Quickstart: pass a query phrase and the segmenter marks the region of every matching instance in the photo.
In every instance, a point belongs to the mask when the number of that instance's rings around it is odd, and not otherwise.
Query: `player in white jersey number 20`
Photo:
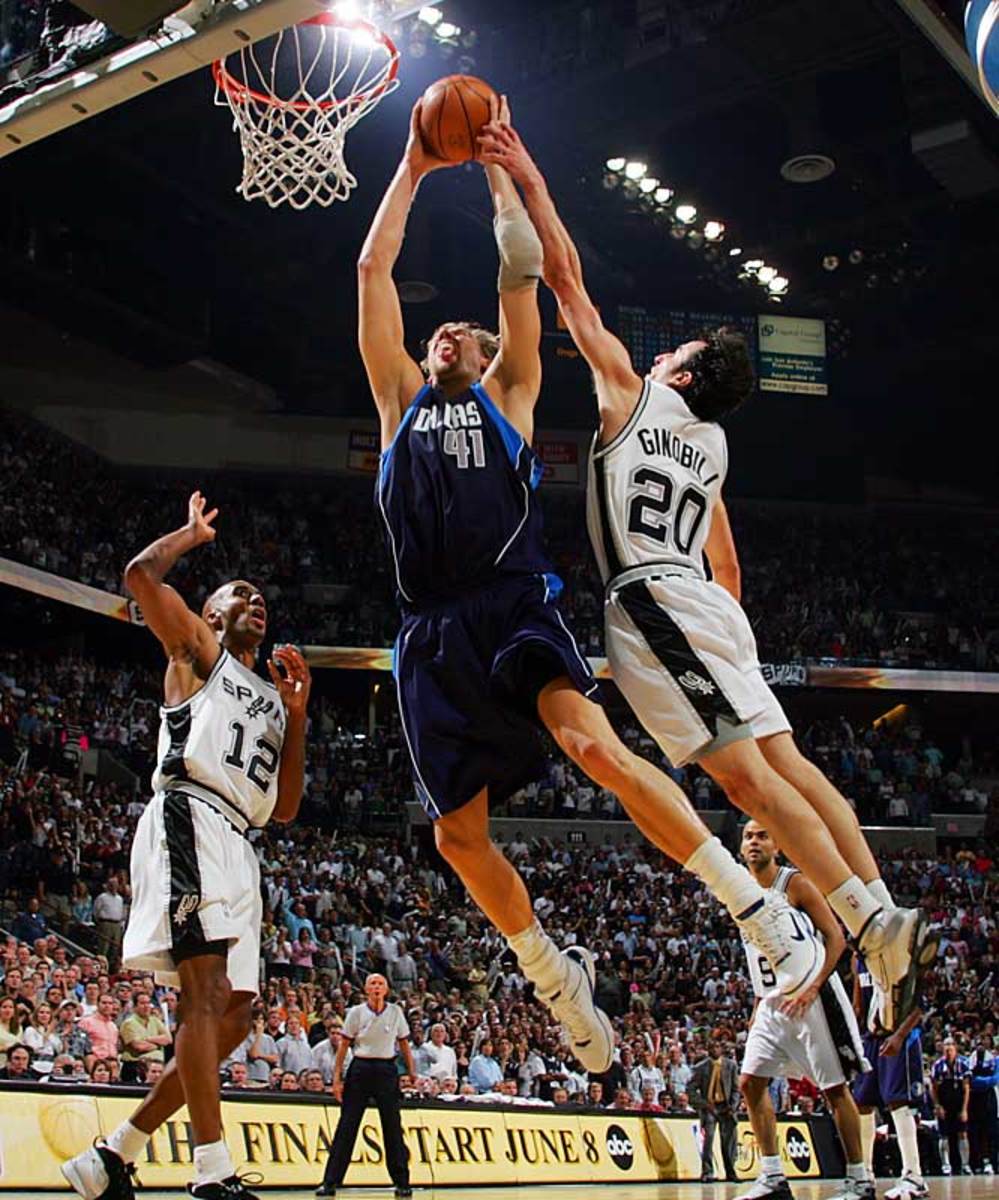
[[[746,343],[739,333],[723,328],[657,357],[644,380],[635,370],[625,346],[606,327],[585,290],[578,253],[558,216],[542,175],[513,128],[495,120],[484,129],[480,157],[504,167],[523,188],[525,205],[544,246],[544,280],[554,290],[569,331],[594,373],[600,421],[594,448],[588,501],[590,533],[604,578],[607,651],[615,681],[646,728],[676,765],[695,760],[717,780],[735,805],[776,832],[785,853],[816,884],[859,945],[898,1020],[912,1005],[919,976],[935,956],[936,944],[920,912],[895,907],[846,798],[797,749],[787,719],[761,675],[752,631],[739,603],[738,560],[721,492],[727,467],[727,447],[720,420],[750,396],[754,382]],[[715,580],[705,578],[702,556],[707,555]]]
[[[744,1053],[740,1083],[761,1157],[761,1176],[739,1200],[792,1200],[778,1152],[776,1120],[768,1089],[771,1079],[783,1076],[811,1079],[823,1092],[836,1121],[847,1161],[847,1175],[842,1192],[831,1200],[874,1200],[875,1188],[865,1166],[859,1113],[848,1085],[850,1077],[868,1068],[853,1007],[835,968],[844,951],[846,942],[833,912],[813,884],[792,867],[779,867],[774,859],[778,850],[769,832],[758,822],[750,819],[742,830],[742,857],[762,887],[788,898],[802,939],[816,939],[823,949],[823,971],[805,993],[787,1000],[777,991],[771,964],[748,943],[745,948],[756,1001]]]
[[[167,656],[154,794],[138,822],[131,857],[132,906],[124,940],[124,965],[155,972],[158,983],[181,987],[175,1057],[142,1103],[107,1139],[62,1164],[63,1176],[85,1200],[135,1200],[131,1174],[152,1133],[186,1102],[194,1139],[195,1179],[188,1190],[199,1200],[255,1200],[238,1177],[222,1134],[218,1064],[246,1037],[259,979],[261,905],[258,861],[246,834],[273,819],[287,823],[297,815],[303,790],[306,711],[311,682],[308,666],[295,647],[276,647],[268,664],[270,683],[252,670],[267,629],[266,605],[258,589],[241,579],[221,585],[207,600],[199,617],[163,579],[182,554],[214,539],[216,510],[206,513],[204,498],[196,491],[189,500],[187,524],[151,544],[128,564],[124,580]]]

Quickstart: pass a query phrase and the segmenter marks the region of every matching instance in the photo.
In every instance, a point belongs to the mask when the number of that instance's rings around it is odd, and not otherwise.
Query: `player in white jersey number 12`
[[[308,665],[294,646],[276,647],[269,662],[270,684],[252,670],[267,629],[266,604],[258,589],[241,579],[221,585],[207,600],[199,617],[163,579],[182,554],[214,539],[216,510],[206,513],[204,498],[196,491],[189,500],[187,524],[153,543],[128,563],[124,580],[167,656],[154,794],[138,822],[131,857],[132,906],[124,940],[124,966],[154,971],[158,983],[181,987],[175,1057],[142,1103],[108,1138],[62,1164],[63,1176],[85,1200],[134,1200],[131,1174],[152,1133],[185,1102],[193,1134],[195,1178],[188,1191],[199,1200],[255,1200],[236,1174],[221,1128],[219,1064],[246,1037],[259,980],[261,903],[258,861],[246,834],[273,819],[287,823],[297,815],[303,790],[306,711],[311,682]]]
[[[588,503],[590,531],[607,590],[605,607],[607,651],[615,681],[646,728],[676,765],[695,760],[717,780],[735,805],[776,832],[785,853],[816,885],[859,944],[891,1007],[903,1015],[913,1002],[918,977],[935,956],[936,944],[920,911],[895,908],[851,807],[826,777],[799,753],[780,705],[762,679],[752,631],[739,603],[738,561],[721,492],[727,465],[727,446],[719,421],[752,392],[753,375],[744,338],[725,328],[657,357],[644,380],[638,375],[624,346],[605,326],[584,287],[579,256],[551,201],[543,176],[509,123],[493,120],[480,137],[480,158],[504,167],[519,184],[544,250],[543,278],[556,295],[566,325],[594,373],[600,421],[594,448]],[[706,579],[701,554],[707,555],[716,581]]]

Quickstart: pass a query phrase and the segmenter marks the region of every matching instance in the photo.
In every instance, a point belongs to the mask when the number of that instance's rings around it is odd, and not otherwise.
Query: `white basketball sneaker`
[[[919,980],[936,958],[940,935],[930,930],[925,917],[919,909],[895,908],[877,913],[868,923],[859,940],[859,946],[878,992],[878,1004],[881,1021],[887,1031],[895,1030],[916,1005]]]
[[[825,1200],[876,1200],[876,1188],[872,1179],[859,1180],[848,1177],[843,1182],[841,1189]]]
[[[588,1072],[599,1073],[607,1071],[612,1064],[614,1040],[611,1024],[605,1013],[595,1005],[593,998],[595,970],[591,953],[580,946],[572,946],[561,952],[566,962],[567,973],[562,987],[551,992],[537,994],[563,1026],[568,1035],[573,1052]]]
[[[885,1192],[885,1200],[918,1200],[929,1195],[929,1189],[924,1180],[920,1177],[906,1173],[899,1179],[898,1183]]]
[[[782,1175],[769,1175],[764,1171],[757,1178],[748,1190],[739,1195],[735,1200],[793,1200],[793,1196],[786,1178]]]
[[[736,919],[745,937],[769,962],[776,978],[778,988],[784,995],[793,996],[811,984],[821,972],[824,960],[824,952],[818,940],[795,919],[793,911],[783,894],[766,891],[762,899]]]
[[[104,1142],[99,1140],[78,1155],[62,1163],[60,1167],[61,1173],[73,1189],[85,1200],[135,1200],[133,1179],[135,1164],[126,1164],[119,1154],[109,1148]]]

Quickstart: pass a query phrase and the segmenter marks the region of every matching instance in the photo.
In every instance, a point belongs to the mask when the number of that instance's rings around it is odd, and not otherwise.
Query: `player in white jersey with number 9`
[[[222,1134],[218,1065],[246,1036],[259,980],[261,901],[258,861],[246,834],[273,819],[287,823],[297,815],[303,790],[306,711],[311,681],[308,667],[297,648],[277,647],[268,663],[271,683],[252,671],[266,631],[267,609],[258,589],[241,579],[224,584],[209,597],[199,618],[163,579],[182,554],[214,539],[216,510],[206,513],[204,498],[196,491],[189,500],[188,524],[151,544],[128,564],[124,580],[167,656],[154,794],[138,822],[131,857],[132,905],[123,945],[125,967],[155,971],[157,982],[181,988],[175,1057],[144,1101],[108,1138],[63,1164],[63,1176],[85,1200],[133,1200],[132,1170],[153,1131],[186,1102],[193,1132],[195,1179],[189,1190],[199,1200],[255,1200],[238,1178]]]
[[[895,908],[852,810],[842,795],[797,749],[785,714],[762,677],[752,630],[739,602],[739,566],[722,494],[728,463],[727,443],[720,421],[752,394],[754,378],[745,339],[725,327],[657,357],[644,380],[636,371],[625,346],[606,327],[584,288],[579,256],[551,200],[543,177],[510,124],[493,120],[480,137],[481,161],[501,165],[521,185],[527,210],[543,243],[545,280],[555,293],[566,325],[594,373],[600,420],[593,451],[588,494],[588,525],[605,585],[606,648],[614,679],[642,723],[676,766],[695,760],[718,781],[734,804],[778,834],[784,852],[819,888],[860,946],[891,1007],[903,1015],[913,1004],[918,976],[935,956],[936,944],[920,911]]]

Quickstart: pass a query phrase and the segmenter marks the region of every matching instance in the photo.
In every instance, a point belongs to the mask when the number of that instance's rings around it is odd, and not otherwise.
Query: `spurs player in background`
[[[790,939],[786,905],[770,905],[751,876],[706,829],[677,785],[623,745],[597,702],[598,686],[554,602],[563,586],[547,558],[536,491],[544,472],[531,447],[541,376],[538,286],[542,249],[514,186],[502,169],[486,169],[496,215],[494,226],[500,258],[498,338],[465,322],[446,322],[429,339],[425,376],[406,348],[401,306],[391,273],[403,243],[407,214],[423,175],[445,164],[428,157],[419,137],[419,103],[401,161],[380,205],[358,259],[359,344],[380,421],[382,447],[377,492],[396,578],[402,622],[394,663],[401,721],[421,802],[434,823],[436,844],[480,908],[505,937],[537,994],[566,1028],[575,1056],[593,1073],[609,1069],[615,1047],[609,1019],[593,1004],[593,957],[581,946],[560,951],[537,920],[522,878],[489,837],[489,807],[543,772],[547,756],[538,734],[544,727],[588,776],[614,792],[643,833],[712,888],[750,937],[773,955],[784,991],[805,985],[818,964],[808,948]]]
[[[782,709],[761,675],[753,633],[740,604],[739,564],[722,495],[729,454],[720,420],[747,399],[755,385],[747,347],[740,334],[724,328],[658,356],[644,379],[638,375],[622,342],[607,330],[584,287],[579,256],[551,200],[543,176],[509,123],[493,120],[479,137],[482,162],[503,167],[523,189],[525,204],[544,247],[544,279],[553,290],[570,333],[594,373],[600,421],[592,450],[588,491],[588,528],[605,586],[606,648],[614,679],[638,718],[676,766],[696,761],[723,787],[731,802],[777,834],[783,851],[815,883],[864,953],[894,1022],[911,1010],[918,977],[935,956],[937,943],[920,911],[895,907],[851,807],[827,778],[799,752]],[[707,579],[702,560],[706,554],[714,578]]]
[[[769,1092],[770,1080],[783,1076],[810,1079],[823,1092],[835,1120],[845,1152],[848,1173],[842,1191],[831,1200],[873,1200],[876,1191],[864,1160],[860,1116],[847,1082],[851,1077],[869,1065],[864,1058],[860,1032],[851,1002],[835,969],[847,945],[836,917],[815,886],[793,867],[777,865],[777,848],[770,833],[758,822],[750,819],[742,829],[741,855],[761,886],[787,898],[794,911],[800,937],[818,940],[824,949],[822,972],[808,988],[791,999],[780,995],[772,967],[765,956],[747,944],[747,962],[756,999],[744,1053],[740,1084],[761,1156],[761,1175],[740,1200],[790,1200],[791,1194],[779,1157],[776,1120]]]
[[[143,1102],[108,1138],[63,1164],[63,1176],[85,1200],[131,1200],[133,1167],[153,1132],[185,1102],[193,1131],[195,1179],[188,1190],[201,1200],[254,1200],[236,1174],[221,1128],[219,1064],[246,1036],[258,987],[262,912],[258,861],[246,833],[271,821],[289,822],[297,816],[303,789],[306,713],[311,681],[308,667],[295,647],[277,647],[267,665],[272,682],[263,681],[253,670],[267,627],[266,604],[258,589],[241,579],[221,585],[208,599],[199,618],[163,579],[182,555],[214,539],[216,510],[205,513],[205,500],[198,491],[190,497],[187,524],[150,545],[127,564],[125,583],[167,656],[153,797],[139,819],[131,854],[132,906],[122,948],[125,967],[155,971],[157,982],[181,988],[174,1058]]]

